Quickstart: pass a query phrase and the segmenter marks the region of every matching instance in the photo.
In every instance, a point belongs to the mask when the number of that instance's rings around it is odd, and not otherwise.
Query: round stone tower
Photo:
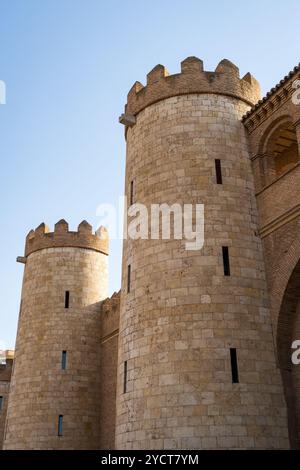
[[[18,260],[25,262],[25,268],[13,374],[11,384],[4,444],[4,449],[98,449],[100,430],[99,401],[100,322],[99,302],[107,297],[108,281],[108,242],[107,233],[104,228],[93,234],[91,225],[84,221],[79,225],[77,233],[69,231],[67,222],[62,220],[56,224],[52,234],[44,224],[29,233],[26,240],[25,257]]]
[[[214,72],[203,71],[202,61],[191,56],[181,63],[181,73],[169,76],[165,68],[159,64],[148,74],[146,87],[137,82],[129,92],[125,112],[119,120],[126,126],[127,151],[126,164],[126,193],[129,205],[133,203],[145,204],[149,215],[151,204],[204,204],[205,224],[203,249],[187,250],[185,239],[168,239],[129,239],[124,242],[123,259],[118,371],[116,448],[123,449],[284,448],[288,447],[286,410],[281,383],[275,360],[261,242],[259,237],[255,195],[246,134],[240,119],[260,97],[259,83],[249,73],[240,79],[238,68],[228,60],[222,60]]]

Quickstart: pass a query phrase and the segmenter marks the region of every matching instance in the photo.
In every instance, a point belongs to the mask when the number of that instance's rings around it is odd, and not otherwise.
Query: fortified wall
[[[291,346],[293,341],[300,338],[300,105],[295,98],[296,90],[296,81],[300,79],[300,64],[286,76],[244,116],[242,121],[248,133],[250,149],[250,156],[255,185],[255,191],[259,215],[259,234],[263,244],[272,320],[278,366],[281,372],[289,414],[289,430],[292,447],[300,448],[300,367],[291,363]]]
[[[185,240],[173,239],[124,240],[121,291],[108,298],[108,234],[103,228],[95,233],[85,220],[71,232],[66,221],[60,219],[52,233],[44,223],[27,234],[24,255],[17,260],[25,266],[14,365],[12,352],[6,351],[0,369],[0,448],[4,439],[4,449],[255,449],[300,448],[300,367],[291,364],[291,343],[300,337],[300,107],[294,99],[295,83],[300,80],[300,65],[296,67],[261,100],[259,82],[249,72],[241,78],[237,66],[224,58],[213,71],[205,71],[201,59],[189,57],[181,63],[181,72],[170,76],[164,66],[158,65],[148,73],[145,86],[137,81],[130,90],[120,122],[125,125],[126,149],[125,193],[130,205],[139,202],[149,208],[154,203],[205,204],[205,242],[201,251],[186,251]]]
[[[146,87],[137,82],[129,92],[124,114],[120,118],[126,129],[126,174],[125,189],[128,201],[142,203],[150,210],[151,204],[205,204],[204,246],[201,250],[187,251],[184,239],[124,240],[120,320],[117,399],[116,444],[119,449],[181,449],[288,448],[286,408],[280,374],[276,361],[271,324],[262,242],[258,234],[259,225],[254,180],[249,152],[249,144],[242,118],[260,99],[260,88],[255,78],[248,74],[241,78],[237,67],[228,60],[222,60],[214,71],[205,71],[201,60],[192,56],[181,63],[181,73],[169,76],[163,66],[159,65],[148,74]]]
[[[9,391],[12,371],[13,367],[14,351],[8,350],[2,351],[1,349],[0,354],[0,451],[2,448],[4,438],[6,417],[9,395]]]

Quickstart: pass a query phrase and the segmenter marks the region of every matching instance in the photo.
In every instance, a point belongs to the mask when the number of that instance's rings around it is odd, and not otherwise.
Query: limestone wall
[[[116,410],[116,395],[117,373],[118,340],[119,326],[120,302],[120,292],[115,294],[110,298],[106,299],[101,306],[101,356],[100,379],[100,448],[103,449],[115,449],[115,432]]]
[[[233,97],[204,93],[168,97],[152,104],[135,115],[136,123],[127,129],[126,190],[128,198],[132,180],[134,185],[135,202],[146,204],[149,209],[151,203],[205,203],[205,243],[202,251],[186,251],[184,240],[128,240],[124,242],[119,345],[116,444],[119,449],[156,448],[199,449],[208,448],[288,448],[286,410],[280,376],[276,366],[261,241],[259,237],[254,187],[245,132],[240,119],[250,107]],[[232,383],[230,355],[230,348],[237,348],[239,383]],[[223,276],[222,246],[229,246],[231,276]],[[223,185],[216,185],[215,159],[221,159]],[[127,276],[129,263],[131,267],[131,288],[127,294]],[[127,365],[126,393],[124,393],[124,361]]]
[[[100,251],[84,248],[63,246],[65,247],[42,248],[27,255],[22,292],[22,301],[16,345],[15,365],[9,401],[5,449],[98,449],[100,445],[100,397],[101,321],[99,302],[107,297],[108,280],[107,269],[107,256]],[[58,416],[63,414],[63,436],[58,436]],[[62,351],[67,351],[66,370],[62,370]],[[65,291],[69,291],[69,308],[65,308]]]
[[[9,394],[10,383],[12,371],[13,363],[13,351],[0,351],[0,359],[3,359],[3,363],[0,363],[0,395],[1,399],[0,408],[0,450],[2,449],[5,431],[5,426],[7,410]]]

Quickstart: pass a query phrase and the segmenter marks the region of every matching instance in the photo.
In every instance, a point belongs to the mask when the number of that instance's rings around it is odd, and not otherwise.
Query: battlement
[[[94,233],[90,224],[84,220],[79,225],[77,231],[69,231],[67,222],[63,219],[55,224],[54,231],[50,232],[48,226],[43,223],[38,226],[35,230],[31,230],[26,237],[25,252],[25,258],[20,258],[20,262],[26,262],[26,257],[32,253],[45,248],[72,247],[84,248],[94,250],[102,253],[108,255],[109,242],[107,230],[102,226]]]
[[[225,95],[235,97],[243,101],[252,107],[260,98],[260,86],[257,80],[248,72],[243,78],[240,78],[238,67],[228,60],[224,59],[219,63],[214,72],[204,71],[202,61],[196,57],[187,57],[181,64],[181,73],[170,75],[163,65],[158,65],[149,72],[147,76],[147,83],[145,87],[139,82],[135,82],[128,94],[125,109],[125,113],[120,118],[120,122],[128,126],[133,125],[135,120],[134,117],[141,111],[148,106],[158,101],[175,96],[189,94],[209,93]]]

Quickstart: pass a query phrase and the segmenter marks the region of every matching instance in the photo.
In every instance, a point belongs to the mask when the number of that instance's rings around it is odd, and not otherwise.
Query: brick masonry
[[[254,109],[244,117],[243,122],[248,132],[252,165],[259,215],[259,231],[263,242],[266,273],[271,310],[272,322],[278,366],[281,372],[288,407],[290,440],[292,448],[300,448],[300,368],[291,364],[291,343],[296,339],[300,339],[300,319],[299,315],[300,295],[300,272],[300,161],[299,156],[300,134],[300,106],[293,103],[292,96],[294,92],[293,82],[300,79],[300,68],[296,67],[280,84],[273,89],[262,102],[258,103]],[[280,130],[290,128],[285,138],[289,139],[294,138],[297,143],[291,165],[287,159],[287,168],[276,175],[276,157],[270,150],[269,142],[276,140],[285,146],[285,139],[279,136]]]
[[[150,449],[300,448],[300,368],[290,363],[291,341],[300,338],[300,235],[300,158],[300,107],[292,103],[293,83],[300,75],[299,65],[261,100],[259,84],[250,73],[240,79],[238,67],[224,58],[213,72],[204,71],[201,59],[190,57],[182,61],[180,74],[169,75],[164,66],[158,65],[147,76],[146,87],[137,81],[129,92],[124,115],[119,119],[125,126],[127,145],[126,168],[126,194],[129,198],[133,181],[134,203],[205,203],[205,243],[202,251],[185,251],[185,240],[128,240],[123,243],[122,291],[107,299],[107,270],[108,234],[103,228],[94,235],[90,225],[84,220],[75,232],[70,232],[64,219],[57,223],[52,233],[44,223],[27,235],[25,250],[25,268],[14,371],[9,392],[12,360],[0,369],[0,395],[4,395],[4,406],[0,414],[0,446],[6,428],[6,449]],[[231,383],[230,347],[237,350],[239,383]],[[221,246],[229,246],[231,276],[224,277]],[[223,185],[216,184],[215,159],[221,160]],[[67,370],[61,370],[61,350],[68,351]],[[58,414],[63,414],[63,436],[57,436]],[[64,292],[70,290],[70,309],[64,309]],[[127,293],[129,263],[131,267],[130,293]]]

